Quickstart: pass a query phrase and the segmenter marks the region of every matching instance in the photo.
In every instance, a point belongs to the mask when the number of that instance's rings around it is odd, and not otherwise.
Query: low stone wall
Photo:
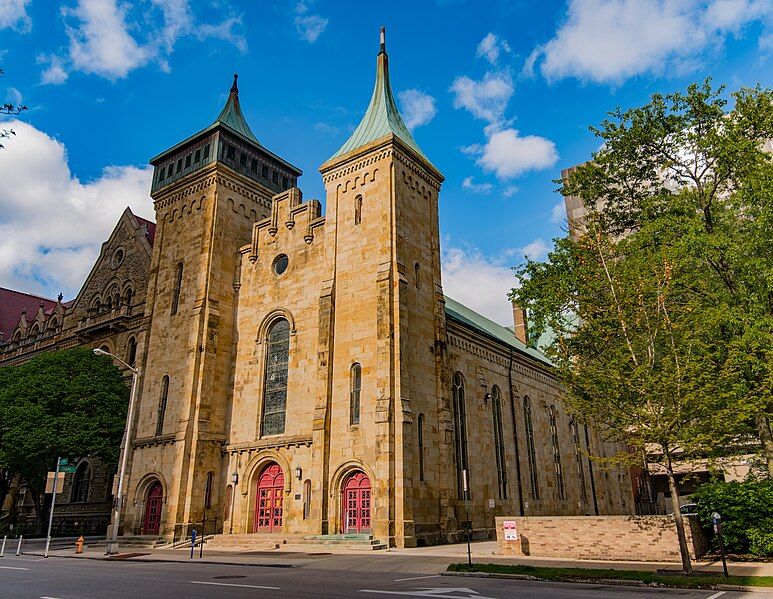
[[[561,558],[648,561],[680,561],[679,547],[673,516],[558,516],[554,517],[496,517],[498,547],[501,555],[524,555]],[[688,546],[692,558],[700,557],[706,550],[707,543],[695,517],[685,518]],[[503,525],[504,521],[515,521],[518,540],[506,540]]]

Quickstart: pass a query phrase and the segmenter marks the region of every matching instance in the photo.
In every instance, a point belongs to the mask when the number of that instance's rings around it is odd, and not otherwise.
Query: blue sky
[[[770,3],[757,0],[571,0],[567,2],[442,0],[404,2],[326,1],[148,0],[130,3],[113,0],[0,0],[0,93],[29,107],[20,122],[6,123],[18,132],[0,153],[0,285],[54,296],[61,290],[70,298],[77,292],[104,240],[126,205],[152,219],[147,159],[212,122],[225,100],[233,73],[238,71],[241,103],[253,131],[264,145],[304,170],[300,183],[306,198],[325,198],[317,169],[346,139],[364,112],[372,91],[379,26],[385,25],[393,88],[418,144],[447,177],[439,199],[446,292],[504,324],[511,318],[504,294],[512,284],[510,268],[525,255],[544,257],[552,238],[562,234],[562,200],[553,190],[561,169],[586,160],[599,143],[588,131],[610,108],[643,104],[652,93],[680,89],[709,75],[734,89],[742,85],[770,84],[773,13]]]

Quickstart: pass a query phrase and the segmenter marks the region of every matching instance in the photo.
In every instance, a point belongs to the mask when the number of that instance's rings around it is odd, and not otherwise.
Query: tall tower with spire
[[[382,27],[373,94],[362,121],[341,148],[320,167],[327,193],[327,238],[333,244],[335,313],[331,336],[334,340],[331,398],[347,397],[349,383],[347,374],[353,362],[362,361],[364,378],[373,388],[363,389],[363,394],[375,398],[374,424],[360,442],[340,434],[331,434],[329,451],[333,464],[354,447],[361,460],[373,468],[375,502],[371,514],[374,534],[398,546],[416,545],[415,511],[420,505],[424,476],[443,476],[443,472],[421,472],[417,453],[416,422],[421,416],[427,426],[443,430],[448,412],[441,407],[442,351],[444,336],[444,302],[441,284],[438,220],[438,196],[444,177],[420,149],[400,115],[391,88],[385,32]],[[439,463],[437,454],[425,463]]]
[[[247,123],[240,106],[236,74],[223,110],[210,125],[150,160],[155,170],[151,189],[157,223],[145,316],[149,324],[144,339],[145,354],[139,398],[125,528],[152,534],[171,530],[175,524],[201,521],[207,509],[219,507],[221,445],[227,437],[226,424],[229,406],[236,296],[235,283],[238,249],[249,241],[253,223],[269,214],[272,195],[294,187],[302,171],[262,146]],[[147,485],[161,485],[157,495],[165,499],[149,520],[144,502],[156,492]]]

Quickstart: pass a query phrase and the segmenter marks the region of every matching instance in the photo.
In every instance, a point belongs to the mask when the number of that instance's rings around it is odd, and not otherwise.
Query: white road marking
[[[60,598],[45,596],[41,597],[39,598],[41,599],[58,599]]]
[[[395,595],[421,597],[434,597],[442,599],[498,599],[494,597],[480,595],[478,592],[468,588],[444,588],[416,589],[412,591],[390,591],[384,590],[362,589],[358,592],[378,594]]]
[[[419,576],[407,578],[397,579],[396,578],[395,582],[409,581],[414,580],[431,578],[440,577],[440,575],[427,575],[425,576]]]
[[[279,590],[281,587],[269,586],[251,585],[245,584],[225,583],[202,581],[189,581],[193,584],[211,585],[218,586],[236,587],[247,588],[263,589],[274,590]]]
[[[726,593],[726,591],[721,591],[719,592],[714,594],[706,598],[707,599],[716,599]]]
[[[20,567],[0,566],[0,569],[20,570],[24,570],[28,572],[29,568]]]

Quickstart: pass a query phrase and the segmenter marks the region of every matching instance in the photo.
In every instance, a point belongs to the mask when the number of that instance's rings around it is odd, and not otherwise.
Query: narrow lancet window
[[[261,435],[270,435],[283,434],[285,430],[288,371],[289,361],[289,347],[290,329],[288,321],[283,318],[275,321],[270,327],[266,339],[266,357]]]
[[[358,362],[352,365],[350,375],[350,425],[355,425],[360,423],[360,407],[361,385],[361,366]]]

